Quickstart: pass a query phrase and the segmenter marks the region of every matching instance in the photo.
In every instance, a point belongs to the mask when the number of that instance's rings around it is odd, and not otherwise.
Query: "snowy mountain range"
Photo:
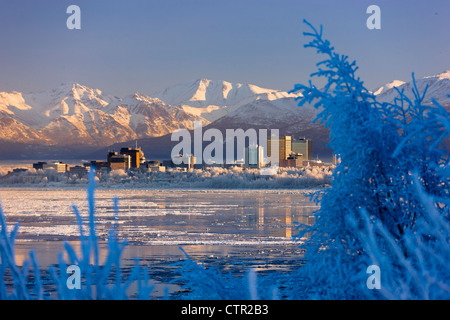
[[[76,83],[71,85],[64,84],[53,90],[36,93],[25,94],[18,92],[0,92],[0,120],[1,126],[0,139],[4,141],[12,141],[37,144],[44,143],[48,145],[90,145],[103,146],[118,142],[129,141],[134,139],[164,135],[170,133],[179,128],[192,128],[192,123],[197,120],[206,121],[199,117],[186,113],[181,107],[171,106],[158,99],[152,98],[138,93],[122,98],[104,95],[100,90],[90,88]]]
[[[7,92],[0,92],[0,144],[1,158],[21,157],[28,158],[47,157],[53,154],[55,158],[79,155],[95,151],[137,140],[143,148],[147,147],[150,154],[165,156],[171,153],[170,133],[179,128],[193,129],[193,121],[202,121],[205,128],[213,127],[221,130],[237,128],[247,129],[254,128],[279,129],[281,134],[288,134],[297,137],[313,138],[315,153],[321,155],[325,152],[331,153],[326,147],[329,132],[323,125],[311,123],[319,111],[309,105],[299,107],[295,99],[298,95],[279,90],[261,88],[255,85],[203,79],[179,84],[149,95],[136,93],[120,98],[76,83],[63,84],[52,90],[35,93]],[[430,103],[431,96],[446,107],[450,108],[450,71],[415,81],[421,93],[428,84],[426,103]],[[406,95],[412,96],[411,83],[397,80],[385,85],[374,91],[379,101],[392,101],[398,94],[394,87],[404,91]]]
[[[204,79],[194,81],[180,84],[168,88],[163,91],[153,94],[158,98],[172,105],[179,105],[188,113],[201,116],[211,122],[216,120],[237,110],[242,106],[259,100],[270,101],[288,97],[296,97],[297,95],[290,94],[282,91],[262,88],[255,85],[236,83],[232,83],[225,81],[216,81]]]
[[[427,87],[427,90],[423,103],[430,104],[432,98],[448,109],[450,106],[450,70],[446,71],[432,76],[428,76],[421,79],[416,79],[416,84],[417,88],[422,95]],[[391,102],[398,96],[398,92],[393,88],[395,87],[401,91],[403,90],[405,95],[411,99],[414,98],[412,90],[413,86],[413,82],[405,82],[397,80],[391,82],[375,91],[374,94],[377,95],[377,100],[380,102]]]

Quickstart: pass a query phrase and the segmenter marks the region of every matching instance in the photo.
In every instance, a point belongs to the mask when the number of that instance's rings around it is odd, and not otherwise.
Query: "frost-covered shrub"
[[[315,214],[315,224],[302,230],[298,236],[308,232],[312,235],[305,246],[307,263],[301,268],[296,276],[297,282],[290,292],[292,298],[372,298],[376,297],[401,298],[450,298],[448,273],[433,272],[443,263],[449,264],[448,245],[449,199],[450,181],[448,171],[448,151],[442,143],[450,131],[448,112],[435,101],[431,106],[421,104],[427,91],[420,93],[414,88],[414,100],[410,100],[399,90],[397,99],[392,103],[379,103],[374,95],[365,88],[362,81],[355,74],[357,68],[355,62],[349,62],[347,57],[336,53],[328,41],[322,38],[322,29],[318,32],[311,24],[312,33],[304,33],[313,39],[305,46],[317,49],[318,53],[326,56],[325,60],[318,63],[318,71],[310,76],[324,77],[328,82],[321,91],[310,82],[309,86],[296,85],[294,91],[303,93],[299,105],[315,101],[315,107],[323,109],[316,118],[330,128],[330,146],[339,157],[341,161],[334,172],[331,187],[316,194],[314,198],[321,207]],[[369,290],[366,285],[366,267],[376,263],[380,264],[385,291]],[[371,238],[361,237],[361,228],[368,223],[378,225]],[[414,286],[428,286],[429,282],[444,284],[439,290],[414,290]],[[375,251],[383,256],[383,260],[373,260]],[[421,283],[415,283],[398,275],[406,275]],[[405,287],[395,290],[395,283]],[[436,257],[430,261],[425,259],[429,255]],[[418,243],[420,248],[414,250],[413,245]],[[423,189],[423,193],[418,194],[417,189]],[[440,263],[431,266],[431,261]],[[426,277],[435,277],[432,282]],[[439,226],[435,230],[429,226]]]
[[[117,170],[112,170],[109,175],[111,177],[117,178],[118,177],[127,177],[128,175],[124,169],[119,169]]]
[[[414,228],[408,228],[405,232],[400,243],[387,231],[381,221],[371,218],[365,209],[361,209],[362,226],[354,217],[348,217],[348,222],[355,230],[356,235],[363,242],[366,255],[367,263],[379,266],[382,271],[382,281],[378,294],[387,299],[448,299],[450,295],[450,267],[449,263],[450,251],[449,239],[450,229],[448,218],[442,215],[435,205],[436,201],[433,197],[425,193],[416,176],[415,178],[416,194],[425,210],[424,215],[416,219]],[[368,291],[362,286],[361,291]]]
[[[178,270],[181,276],[184,288],[188,289],[188,294],[183,298],[190,299],[217,300],[247,300],[270,299],[278,299],[278,289],[276,284],[271,277],[257,277],[256,270],[252,269],[247,270],[245,277],[234,277],[229,273],[224,273],[216,267],[205,267],[202,263],[198,263],[191,260],[187,253],[181,249],[185,254],[188,259],[175,265],[182,266]]]
[[[334,166],[327,165],[322,167],[285,168],[280,172],[274,172],[270,175],[261,174],[260,169],[244,169],[240,167],[227,168],[215,167],[201,169],[192,169],[186,172],[169,169],[165,172],[136,172],[128,173],[123,170],[115,170],[107,174],[100,174],[97,186],[111,188],[193,188],[248,188],[269,189],[292,188],[310,188],[323,187],[330,184],[331,176]],[[65,173],[57,173],[53,170],[43,171],[32,171],[13,175],[0,180],[0,184],[6,186],[19,186],[23,187],[35,185],[49,187],[74,187],[87,185],[87,178]]]
[[[5,176],[8,172],[9,171],[5,169],[0,167],[0,177]]]

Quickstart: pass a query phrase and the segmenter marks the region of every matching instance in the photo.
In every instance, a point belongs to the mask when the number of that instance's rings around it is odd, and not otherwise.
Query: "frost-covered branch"
[[[315,224],[306,230],[312,235],[305,245],[307,262],[295,276],[302,284],[292,289],[291,296],[306,298],[404,298],[447,298],[448,275],[436,271],[442,261],[448,262],[448,234],[437,233],[431,226],[439,225],[441,229],[448,228],[450,179],[448,167],[448,151],[443,143],[449,134],[449,113],[434,100],[431,106],[422,104],[427,93],[418,91],[413,74],[413,99],[409,99],[402,91],[398,90],[398,96],[393,103],[379,103],[355,74],[357,68],[355,62],[349,63],[347,57],[337,54],[323,35],[307,22],[312,31],[304,34],[312,39],[305,47],[314,48],[327,58],[318,64],[318,71],[310,76],[326,77],[327,83],[321,91],[310,81],[309,86],[296,85],[294,90],[301,93],[299,104],[312,103],[324,110],[316,117],[330,129],[330,146],[339,157],[341,161],[334,172],[330,189],[323,190],[320,197],[320,208],[315,214]],[[384,283],[389,282],[381,292],[368,290],[365,284],[365,267],[371,264],[379,264],[383,266]],[[419,183],[424,192],[416,192]],[[419,280],[424,277],[428,280],[424,283]]]

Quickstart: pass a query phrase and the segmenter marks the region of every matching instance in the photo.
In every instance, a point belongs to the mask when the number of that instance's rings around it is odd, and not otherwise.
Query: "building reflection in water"
[[[258,215],[258,230],[260,230],[264,228],[264,202],[262,198],[259,198]]]
[[[300,231],[299,224],[312,225],[314,222],[313,212],[319,208],[309,202],[305,202],[304,206],[295,199],[292,199],[293,195],[286,195],[282,196],[275,202],[271,199],[267,199],[262,195],[255,200],[254,205],[249,205],[241,202],[238,207],[235,208],[236,220],[238,222],[236,226],[255,230],[258,234],[263,235],[278,237],[292,238]]]
[[[285,220],[285,237],[290,238],[292,237],[292,211],[291,204],[288,197],[286,197]]]

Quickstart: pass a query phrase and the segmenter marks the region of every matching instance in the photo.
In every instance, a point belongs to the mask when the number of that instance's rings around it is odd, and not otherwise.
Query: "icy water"
[[[203,261],[207,267],[213,265],[225,271],[230,271],[234,274],[242,274],[252,267],[259,272],[290,271],[300,266],[302,253],[293,239],[298,223],[313,224],[313,211],[318,208],[306,197],[313,191],[303,190],[96,190],[96,216],[98,235],[104,239],[114,220],[113,197],[119,197],[119,235],[130,243],[124,254],[125,265],[132,266],[134,257],[139,257],[142,264],[150,268],[150,275],[158,288],[153,294],[155,298],[161,297],[165,286],[175,298],[183,292],[178,285],[168,284],[177,276],[176,268],[170,265],[185,259],[181,247],[196,261]],[[57,252],[62,251],[64,240],[77,245],[79,232],[72,206],[76,205],[86,222],[88,213],[85,190],[0,189],[0,198],[9,226],[18,221],[20,225],[16,251],[16,259],[19,266],[27,256],[30,249],[36,250],[40,265],[44,268],[57,262]]]

